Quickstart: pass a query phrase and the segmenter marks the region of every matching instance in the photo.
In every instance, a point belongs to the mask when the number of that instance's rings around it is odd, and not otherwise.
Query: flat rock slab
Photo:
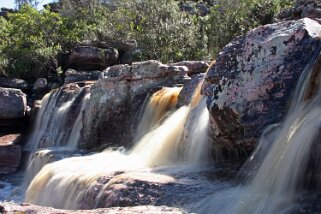
[[[17,213],[48,214],[85,214],[89,214],[93,213],[98,214],[106,213],[119,214],[130,214],[128,213],[135,214],[181,214],[186,213],[178,208],[169,207],[165,206],[147,206],[125,207],[117,207],[100,209],[90,210],[77,210],[73,211],[69,210],[61,210],[55,209],[48,207],[42,207],[29,204],[24,204],[4,203],[0,203],[0,213],[8,214],[11,213]]]

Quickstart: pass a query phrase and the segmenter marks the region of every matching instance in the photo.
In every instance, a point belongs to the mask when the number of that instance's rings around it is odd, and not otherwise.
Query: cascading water
[[[170,87],[165,87],[153,94],[146,106],[146,107],[143,108],[144,110],[141,120],[137,128],[135,136],[135,139],[138,140],[142,137],[153,128],[155,128],[160,124],[159,122],[165,117],[166,113],[172,110],[176,107],[178,96],[182,88],[180,87],[176,87],[168,88]]]
[[[81,131],[83,124],[82,125],[83,112],[90,97],[90,92],[89,94],[85,87],[79,90],[76,87],[76,94],[72,93],[71,96],[63,90],[56,90],[46,95],[41,102],[41,107],[36,119],[35,131],[33,133],[25,149],[33,152],[30,156],[26,169],[24,180],[24,185],[28,186],[35,175],[47,164],[55,160],[51,152],[76,151],[80,139]],[[38,151],[35,150],[40,149],[45,145],[49,147],[49,148]],[[75,121],[73,115],[77,115]]]
[[[77,145],[79,138],[82,125],[81,120],[83,111],[90,95],[86,87],[80,88],[82,89],[77,88],[70,93],[66,93],[63,89],[53,91],[45,96],[42,100],[40,111],[38,112],[33,133],[30,139],[24,149],[30,151],[35,151],[36,149],[43,148],[63,146],[67,149],[73,150],[77,149]]]
[[[184,106],[162,120],[168,109],[176,105],[178,93],[178,89],[171,89],[165,88],[152,97],[149,103],[158,105],[151,107],[146,107],[145,114],[142,118],[142,123],[146,123],[146,120],[150,120],[150,124],[140,124],[140,127],[146,127],[151,130],[141,138],[130,151],[119,150],[115,151],[109,149],[101,153],[87,156],[70,158],[48,164],[37,174],[31,183],[26,193],[25,201],[36,204],[68,209],[77,209],[81,208],[81,203],[91,185],[98,177],[103,176],[109,173],[121,171],[149,171],[156,166],[182,164],[193,165],[198,164],[203,160],[208,158],[207,153],[208,149],[207,144],[207,134],[208,114],[205,101],[197,91],[191,106]],[[189,119],[191,124],[203,124],[192,131],[194,134],[189,135],[194,137],[184,139],[184,132],[185,124]],[[191,116],[191,115],[201,113],[200,117]],[[197,136],[202,136],[200,139],[196,140]],[[151,108],[160,108],[160,110],[150,109]],[[157,103],[152,99],[158,99]],[[195,145],[200,143],[200,147]],[[97,200],[95,204],[100,204]],[[192,157],[191,161],[188,156]],[[109,185],[108,181],[105,186]]]
[[[200,207],[202,213],[268,213],[291,213],[295,207],[296,199],[299,194],[299,190],[303,187],[309,160],[311,158],[312,146],[316,143],[321,143],[318,139],[321,127],[321,86],[319,81],[320,77],[320,66],[321,54],[313,58],[303,73],[296,90],[289,112],[284,121],[280,126],[268,128],[262,137],[259,146],[244,168],[248,169],[252,168],[251,175],[255,175],[250,180],[248,185],[229,189],[204,200]],[[320,162],[315,164],[320,165]]]

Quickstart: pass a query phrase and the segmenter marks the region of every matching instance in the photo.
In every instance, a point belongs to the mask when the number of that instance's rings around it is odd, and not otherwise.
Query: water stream
[[[67,158],[53,163],[44,164],[50,162],[41,153],[46,154],[46,151],[42,151],[33,159],[30,170],[30,174],[26,179],[31,181],[26,193],[25,201],[31,203],[59,208],[70,209],[78,209],[83,207],[82,202],[88,193],[93,183],[101,177],[112,174],[115,172],[127,172],[118,179],[136,176],[138,172],[149,173],[147,177],[153,176],[156,182],[164,183],[171,183],[175,181],[175,178],[166,176],[164,170],[160,173],[155,172],[155,169],[161,166],[173,166],[178,165],[199,170],[195,165],[200,165],[210,158],[207,154],[209,150],[207,136],[209,115],[206,106],[206,99],[201,96],[197,90],[193,100],[193,105],[184,106],[174,111],[178,95],[181,88],[164,88],[152,95],[146,107],[137,131],[138,140],[130,150],[121,149],[108,149],[101,153],[78,157]],[[95,203],[98,204],[103,200],[98,196]],[[31,179],[39,170],[41,169],[39,173],[32,179]],[[138,176],[141,178],[147,179],[146,176]],[[107,183],[106,188],[113,184]]]
[[[200,94],[202,82],[197,88],[190,104],[176,109],[177,100],[181,88],[163,88],[151,96],[144,106],[140,122],[136,127],[135,144],[130,148],[108,148],[102,152],[83,155],[69,155],[56,159],[52,152],[67,151],[72,153],[76,151],[82,127],[82,116],[90,94],[81,90],[74,96],[61,98],[58,90],[45,96],[36,123],[36,130],[31,139],[34,143],[28,143],[27,148],[32,151],[49,146],[54,147],[35,152],[31,157],[25,177],[25,183],[28,187],[25,194],[25,202],[65,209],[91,209],[110,206],[146,204],[175,206],[184,208],[188,212],[234,214],[282,213],[319,212],[318,205],[310,205],[321,200],[316,189],[321,187],[320,159],[321,101],[320,67],[321,57],[318,55],[313,58],[304,71],[295,91],[289,110],[282,123],[271,125],[265,129],[255,151],[241,168],[239,163],[226,163],[219,159],[220,155],[216,154],[218,161],[214,163],[210,152],[214,150],[208,138],[209,118],[205,97]],[[61,131],[68,122],[65,117],[72,112],[74,116],[67,133],[63,135]],[[11,191],[12,187],[8,182],[1,182],[0,187],[6,192]],[[9,196],[0,194],[0,200]],[[76,110],[71,111],[72,106],[77,106]],[[313,195],[309,196],[311,188]],[[55,127],[50,123],[56,123]]]

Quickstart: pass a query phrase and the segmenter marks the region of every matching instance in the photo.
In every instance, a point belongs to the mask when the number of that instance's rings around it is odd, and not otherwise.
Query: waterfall
[[[66,92],[64,88],[57,90],[55,90],[45,95],[41,102],[41,107],[37,115],[34,128],[31,136],[24,149],[32,152],[40,148],[64,146],[66,149],[73,150],[77,149],[77,145],[80,138],[80,133],[82,126],[81,120],[83,111],[90,96],[86,87],[80,89],[77,87],[76,89],[72,89],[71,92]]]
[[[104,176],[109,173],[120,171],[133,171],[137,170],[150,171],[154,167],[164,165],[173,165],[177,164],[190,165],[201,164],[202,161],[209,158],[208,153],[207,129],[208,127],[208,115],[205,98],[200,95],[200,90],[196,90],[192,105],[182,107],[168,115],[166,113],[176,105],[179,88],[163,88],[151,97],[149,103],[145,108],[145,112],[139,125],[138,133],[142,133],[141,126],[149,130],[130,150],[114,150],[108,149],[101,153],[80,157],[69,158],[45,165],[41,171],[33,179],[26,192],[25,201],[29,203],[67,209],[77,209],[81,208],[81,203],[92,183],[100,176]],[[187,135],[185,140],[184,132],[192,131],[194,134]],[[195,130],[184,130],[190,128]],[[188,120],[190,125],[186,125]],[[108,181],[105,186],[109,185]],[[95,204],[99,204],[98,200]]]
[[[144,112],[140,122],[137,128],[135,136],[135,139],[138,140],[142,137],[153,128],[158,125],[161,120],[165,117],[166,113],[172,110],[176,107],[178,96],[182,88],[182,87],[165,87],[153,94],[146,106],[146,107],[143,108]]]
[[[80,89],[77,87],[68,92],[63,88],[59,90],[55,90],[45,95],[41,102],[41,107],[37,116],[33,134],[25,147],[25,149],[33,152],[29,158],[25,172],[24,181],[24,185],[28,186],[36,174],[47,164],[54,160],[52,152],[74,151],[77,149],[79,141],[81,140],[81,130],[83,126],[82,120],[83,116],[83,112],[90,97],[90,94],[85,87]],[[44,147],[48,147],[49,148],[36,151]]]
[[[210,212],[217,213],[265,213],[269,214],[276,213],[290,213],[292,208],[294,208],[296,198],[304,185],[305,174],[308,167],[308,163],[311,157],[312,148],[315,143],[319,143],[321,124],[321,100],[320,71],[321,55],[318,54],[307,66],[302,74],[293,97],[290,109],[282,124],[278,126],[269,126],[262,136],[258,147],[244,168],[252,169],[251,176],[247,185],[229,189],[225,191],[218,193],[204,201],[201,206],[201,213],[206,213]]]

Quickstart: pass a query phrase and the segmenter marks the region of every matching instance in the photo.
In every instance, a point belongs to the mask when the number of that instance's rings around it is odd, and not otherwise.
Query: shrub
[[[211,11],[207,18],[206,26],[207,26],[208,43],[210,52],[214,58],[222,48],[236,36],[241,35],[245,33],[256,26],[265,24],[272,23],[275,16],[282,8],[289,7],[293,3],[292,0],[224,0],[217,0],[215,5],[211,9]]]
[[[9,14],[8,21],[2,21],[2,30],[0,36],[2,37],[0,45],[2,59],[8,63],[8,75],[14,77],[23,78],[32,81],[38,77],[46,77],[47,75],[45,68],[53,58],[61,49],[62,45],[80,40],[79,39],[78,31],[74,31],[68,24],[67,18],[62,17],[58,14],[45,9],[40,12],[27,4],[23,4],[17,13]]]
[[[118,40],[135,39],[139,46],[139,53],[138,60],[156,59],[165,62],[184,60],[208,58],[202,36],[201,37],[197,18],[187,13],[180,11],[177,1],[171,0],[122,0],[118,2],[116,9],[112,10],[107,8],[105,13],[107,14],[104,18],[102,23],[98,26],[97,31],[100,40]]]

